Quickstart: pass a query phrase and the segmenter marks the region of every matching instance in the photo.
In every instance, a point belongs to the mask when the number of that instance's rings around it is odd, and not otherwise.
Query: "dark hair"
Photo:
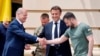
[[[50,11],[55,10],[59,10],[61,14],[62,10],[59,6],[53,6]]]
[[[41,13],[41,18],[49,18],[49,15],[47,13],[43,13],[42,15]]]
[[[63,20],[66,18],[67,19],[71,19],[72,18],[76,19],[75,15],[71,12],[68,12],[64,15]]]

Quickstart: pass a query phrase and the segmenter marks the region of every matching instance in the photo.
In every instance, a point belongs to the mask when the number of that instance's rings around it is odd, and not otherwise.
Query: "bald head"
[[[16,12],[16,14],[20,14],[24,12],[24,11],[28,11],[26,9],[22,8],[18,8]]]
[[[27,16],[27,10],[23,8],[18,8],[16,12],[16,18],[19,19],[23,24],[26,20]]]

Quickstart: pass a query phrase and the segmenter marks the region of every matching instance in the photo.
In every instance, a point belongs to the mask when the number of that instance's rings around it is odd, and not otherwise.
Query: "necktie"
[[[58,38],[58,28],[57,23],[55,23],[55,27],[54,34],[54,38]],[[56,49],[58,49],[60,45],[58,44],[55,45]]]
[[[22,28],[25,32],[25,29],[22,23],[21,25]]]
[[[54,34],[54,38],[58,38],[58,28],[57,23],[55,23],[55,27]]]

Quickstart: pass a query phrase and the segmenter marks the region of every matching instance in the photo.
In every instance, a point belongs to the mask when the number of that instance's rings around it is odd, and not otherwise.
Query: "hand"
[[[39,45],[40,45],[44,48],[46,48],[46,39],[44,38],[39,38],[38,41],[39,41]]]
[[[46,45],[42,45],[42,48],[45,49],[46,49],[47,46]]]
[[[46,49],[46,46],[47,42],[46,38],[42,38],[43,40],[41,44],[42,48]]]
[[[25,46],[25,50],[30,50],[31,49],[29,44],[26,44]]]

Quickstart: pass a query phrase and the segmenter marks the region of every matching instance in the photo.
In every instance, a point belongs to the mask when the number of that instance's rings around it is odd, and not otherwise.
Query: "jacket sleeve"
[[[16,25],[12,25],[9,30],[9,31],[18,36],[20,36],[20,38],[24,38],[29,40],[33,42],[37,42],[37,37],[35,36],[33,36],[25,32]]]
[[[45,26],[44,26],[41,33],[37,36],[41,38],[45,37]]]

